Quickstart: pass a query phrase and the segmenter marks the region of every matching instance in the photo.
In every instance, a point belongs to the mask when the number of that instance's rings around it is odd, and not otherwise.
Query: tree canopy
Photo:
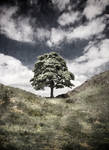
[[[46,87],[50,87],[51,89],[51,97],[53,97],[53,89],[56,88],[56,89],[60,88],[69,87],[71,88],[73,85],[71,81],[72,80],[74,80],[74,75],[70,72],[69,72],[67,67],[66,64],[65,60],[58,54],[55,52],[50,52],[52,53],[47,53],[38,57],[37,60],[37,62],[35,64],[33,72],[34,72],[34,76],[33,77],[30,81],[33,87],[37,90],[45,89],[43,88]]]

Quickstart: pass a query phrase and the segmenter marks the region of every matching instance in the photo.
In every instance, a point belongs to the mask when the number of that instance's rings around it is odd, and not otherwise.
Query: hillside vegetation
[[[109,71],[108,71],[96,76],[87,81],[82,85],[71,92],[70,92],[63,96],[67,98],[62,98],[62,97],[50,99],[51,98],[42,98],[37,96],[33,94],[19,89],[0,85],[0,150],[105,150],[109,149]]]

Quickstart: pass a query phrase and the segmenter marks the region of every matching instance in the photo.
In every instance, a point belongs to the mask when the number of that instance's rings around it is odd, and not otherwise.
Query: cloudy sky
[[[74,80],[75,87],[81,84],[88,79],[94,75],[109,69],[109,0],[22,0],[0,0],[0,83],[16,87],[19,87],[29,91],[36,92],[31,86],[29,82],[33,75],[32,69],[36,60],[37,56],[47,52],[55,51],[64,57],[67,63],[69,69],[75,76],[75,82]],[[49,91],[48,87],[45,91],[40,91],[36,94],[44,95],[48,96]],[[68,91],[67,87],[66,89],[60,90],[55,91],[55,95]]]

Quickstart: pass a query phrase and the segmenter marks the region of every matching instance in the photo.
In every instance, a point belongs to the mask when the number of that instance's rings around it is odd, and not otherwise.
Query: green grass
[[[19,89],[4,86],[0,90],[1,96],[4,91],[8,89],[12,95],[9,95],[9,101],[8,103],[1,99],[0,100],[0,149],[3,150],[92,150],[103,150],[108,149],[109,145],[109,83],[109,71],[102,74],[93,78],[89,81],[76,89],[76,92],[71,92],[69,98],[54,98],[54,99],[38,97],[31,93],[23,91]]]

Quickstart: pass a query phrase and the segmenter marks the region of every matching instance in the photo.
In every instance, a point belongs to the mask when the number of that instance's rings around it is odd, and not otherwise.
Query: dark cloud
[[[52,51],[57,51],[64,57],[68,59],[72,59],[81,55],[83,50],[87,45],[90,40],[94,41],[98,39],[98,41],[109,37],[108,31],[109,33],[108,26],[108,16],[106,17],[108,13],[108,7],[105,0],[105,7],[100,4],[96,7],[103,7],[103,9],[100,9],[100,16],[97,16],[97,19],[90,21],[88,21],[87,17],[84,11],[86,8],[90,8],[90,5],[87,0],[22,0],[1,0],[0,3],[1,12],[2,16],[0,18],[0,25],[1,29],[0,40],[0,51],[5,54],[15,57],[22,61],[25,65],[33,64],[37,56],[45,52]],[[99,34],[101,38],[97,39]],[[103,21],[99,21],[101,17]],[[95,14],[99,12],[95,12],[94,16]],[[102,36],[100,35],[102,32]],[[95,0],[90,0],[93,1]]]
[[[3,0],[1,1],[0,2],[0,6],[17,7],[18,7],[18,9],[14,15],[15,19],[19,17],[20,16],[29,17],[34,18],[35,22],[36,23],[38,24],[36,25],[43,26],[52,26],[53,23],[56,23],[56,19],[58,16],[58,11],[56,11],[53,5],[51,0],[22,0],[24,1],[20,0]]]

